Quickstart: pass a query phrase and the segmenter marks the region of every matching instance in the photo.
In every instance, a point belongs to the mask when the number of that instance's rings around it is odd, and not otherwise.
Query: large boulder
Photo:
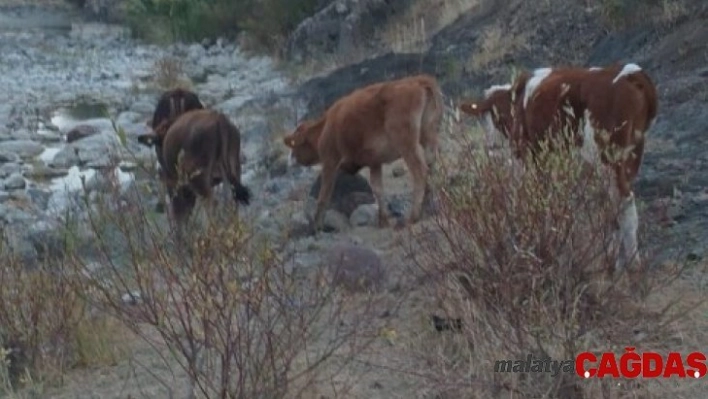
[[[339,171],[336,180],[333,193],[327,210],[333,210],[349,218],[354,211],[361,205],[375,203],[375,199],[371,188],[366,178],[359,174],[354,175]],[[311,219],[314,213],[316,202],[321,186],[321,174],[311,187],[309,194],[308,205],[306,208],[307,216]]]
[[[387,282],[387,273],[382,261],[378,254],[369,248],[350,244],[339,243],[333,246],[327,251],[325,259],[326,264],[331,276],[331,282],[336,286],[341,287],[350,292],[375,292],[384,288]]]

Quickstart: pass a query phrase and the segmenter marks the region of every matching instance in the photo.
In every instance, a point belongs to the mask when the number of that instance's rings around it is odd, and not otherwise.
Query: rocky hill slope
[[[647,204],[646,223],[672,223],[676,242],[687,243],[693,256],[704,253],[708,235],[708,102],[708,5],[702,2],[656,2],[646,1],[594,2],[571,0],[552,0],[540,2],[483,0],[474,2],[452,22],[424,40],[428,45],[411,46],[406,53],[385,50],[396,47],[384,41],[378,45],[382,54],[337,69],[328,75],[311,80],[301,86],[299,92],[307,100],[311,114],[319,112],[338,97],[364,84],[422,71],[434,74],[442,81],[445,94],[455,101],[465,96],[480,95],[484,88],[507,81],[513,68],[532,68],[551,65],[602,65],[615,62],[634,62],[642,66],[654,79],[660,94],[660,110],[657,123],[650,133],[645,159],[637,184],[638,196]],[[611,4],[625,4],[624,8],[608,9]],[[416,33],[402,24],[401,29],[411,35]],[[391,16],[389,24],[402,23]],[[421,19],[428,15],[422,8]]]

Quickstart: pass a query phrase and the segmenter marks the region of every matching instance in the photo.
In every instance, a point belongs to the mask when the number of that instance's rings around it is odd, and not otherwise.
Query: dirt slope
[[[607,10],[598,6],[588,7],[585,1],[557,0],[534,2],[516,0],[507,2],[482,1],[430,39],[431,46],[423,52],[411,54],[389,53],[338,69],[327,76],[311,80],[301,87],[300,94],[309,104],[311,115],[319,112],[338,97],[364,84],[422,71],[436,75],[442,81],[445,94],[452,100],[471,95],[479,95],[484,88],[508,80],[512,68],[532,68],[549,65],[573,64],[589,66],[620,62],[637,62],[653,77],[660,93],[660,111],[655,127],[651,130],[644,163],[636,187],[639,197],[648,205],[643,220],[650,224],[666,211],[673,222],[674,238],[691,257],[703,257],[708,239],[708,59],[708,4],[701,2],[667,2],[675,8],[664,9],[648,1],[646,5],[625,12],[624,17],[611,19],[620,28],[608,26]]]

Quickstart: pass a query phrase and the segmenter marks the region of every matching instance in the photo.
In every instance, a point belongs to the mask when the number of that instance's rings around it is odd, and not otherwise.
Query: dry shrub
[[[369,312],[370,301],[362,300],[355,308],[345,301],[318,271],[303,274],[276,244],[258,240],[248,222],[238,219],[230,200],[205,213],[206,219],[199,222],[197,211],[189,227],[179,231],[152,221],[139,192],[119,193],[116,186],[105,190],[105,196],[89,205],[88,228],[95,235],[101,268],[92,267],[86,260],[76,256],[68,263],[73,275],[82,276],[77,289],[87,294],[87,299],[98,309],[117,318],[142,339],[165,354],[164,366],[187,376],[189,392],[174,392],[179,389],[159,375],[154,377],[174,395],[228,398],[300,398],[323,379],[331,379],[367,340],[355,340]],[[116,246],[120,243],[120,256],[116,256]]]
[[[119,360],[124,353],[119,343],[123,331],[115,326],[110,319],[91,313],[81,295],[73,289],[73,284],[62,272],[61,266],[56,262],[47,261],[31,264],[22,259],[3,242],[0,248],[0,335],[0,392],[11,394],[24,388],[30,388],[34,385],[52,385],[59,382],[64,373],[72,368],[110,365]]]
[[[653,351],[661,353],[700,350],[698,343],[705,339],[705,311],[700,306],[706,298],[680,277],[685,268],[674,265],[633,272],[630,284],[624,273],[611,274],[617,254],[612,242],[612,221],[617,212],[607,205],[604,174],[591,172],[574,151],[551,151],[545,148],[534,163],[510,162],[508,157],[487,156],[483,151],[463,151],[461,157],[442,167],[456,172],[455,179],[440,192],[440,210],[431,226],[414,233],[409,252],[425,281],[434,282],[430,292],[448,316],[462,318],[462,332],[454,335],[422,332],[412,339],[408,351],[413,363],[403,370],[413,375],[421,393],[446,397],[486,398],[499,397],[609,398],[614,397],[661,397],[697,394],[695,382],[676,384],[661,381],[601,380],[582,381],[575,373],[525,373],[495,372],[495,361],[535,359],[572,360],[583,351],[622,353],[625,346],[636,346],[638,352]],[[472,142],[461,139],[458,148],[472,148]],[[551,144],[562,149],[565,145],[559,141]]]
[[[155,61],[153,68],[155,77],[155,84],[162,90],[170,90],[175,88],[182,87],[187,89],[191,88],[191,83],[184,73],[183,62],[178,58],[166,56],[167,57],[162,57]]]
[[[527,39],[524,35],[512,33],[499,26],[491,26],[484,31],[477,51],[471,55],[469,62],[469,67],[473,70],[479,70],[487,67],[492,64],[502,61],[515,52],[526,47]]]

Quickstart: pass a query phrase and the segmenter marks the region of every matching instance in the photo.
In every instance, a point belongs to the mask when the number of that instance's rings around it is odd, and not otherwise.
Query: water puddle
[[[50,162],[54,160],[55,156],[63,149],[59,147],[48,147],[50,148],[45,148],[45,150],[36,158],[38,159],[45,163],[45,165],[50,163]]]
[[[76,166],[72,166],[68,171],[67,175],[59,178],[52,179],[48,187],[52,194],[48,202],[47,208],[49,212],[58,215],[62,214],[74,204],[75,194],[84,189],[84,184],[88,187],[97,179],[101,178],[95,169],[88,169],[82,170]],[[118,167],[113,170],[113,177],[123,191],[136,179],[134,173],[123,171]]]
[[[95,119],[104,119],[108,120],[108,107],[105,103],[84,101],[80,102],[77,102],[69,106],[62,107],[53,112],[50,121],[55,126],[61,131],[65,131],[78,124],[85,121]]]

